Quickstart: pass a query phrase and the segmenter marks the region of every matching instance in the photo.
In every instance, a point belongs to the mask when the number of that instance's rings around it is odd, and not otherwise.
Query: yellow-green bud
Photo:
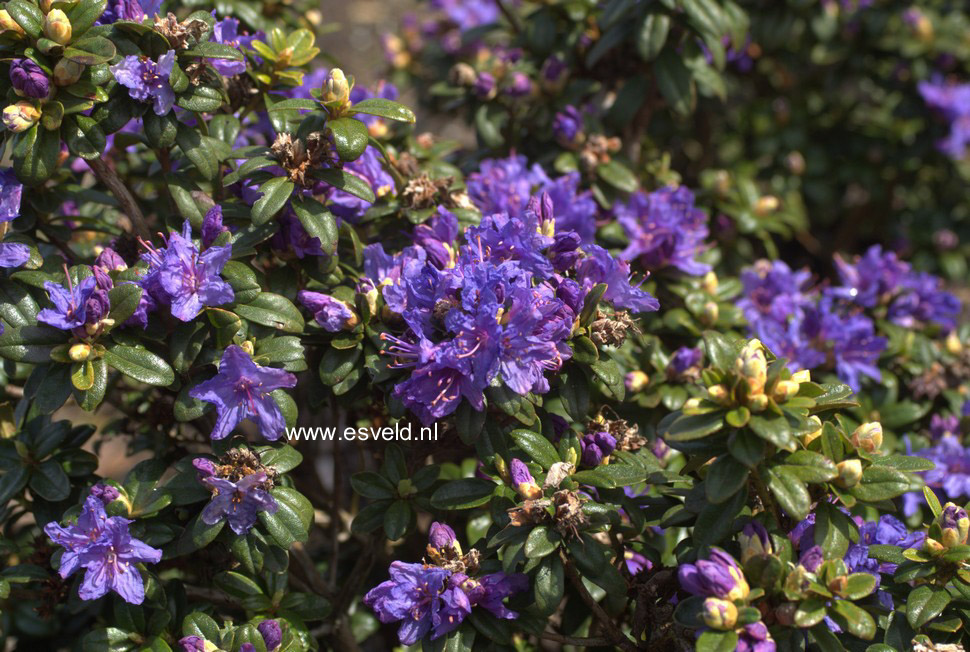
[[[813,441],[821,435],[822,429],[822,424],[820,418],[815,415],[813,415],[808,418],[816,426],[815,430],[801,437],[802,445],[808,446]]]
[[[936,520],[942,530],[942,545],[946,548],[951,548],[955,546],[966,544],[970,533],[970,518],[965,510],[951,502],[947,502],[940,515]]]
[[[69,350],[68,354],[71,360],[75,362],[80,362],[85,361],[89,358],[91,351],[91,346],[87,344],[74,344]]]
[[[713,301],[709,301],[704,304],[700,317],[702,324],[709,327],[714,325],[717,321],[719,317],[719,307],[717,303]]]
[[[759,198],[756,203],[754,212],[757,215],[762,217],[774,212],[779,208],[780,203],[777,197],[771,195],[767,195]]]
[[[757,339],[752,339],[743,348],[736,362],[736,372],[747,380],[749,389],[749,394],[753,396],[763,393],[767,377],[767,361],[762,343]]]
[[[627,390],[632,393],[637,393],[646,388],[649,383],[649,376],[644,372],[640,370],[636,370],[626,374],[625,379],[625,386]]]
[[[799,383],[791,380],[781,380],[776,383],[772,393],[772,397],[775,401],[780,403],[786,401],[797,394],[799,390]]]
[[[858,449],[869,453],[873,453],[879,449],[883,441],[883,431],[880,422],[868,422],[861,425],[853,432],[850,438],[852,444]]]
[[[349,99],[350,88],[349,83],[343,72],[340,68],[334,68],[331,72],[323,87],[323,92],[321,98],[324,102],[338,102],[342,105],[347,103]]]
[[[807,370],[801,370],[792,374],[791,381],[801,384],[802,383],[811,381],[811,376],[810,371],[806,369]]]
[[[49,39],[61,45],[65,45],[70,42],[72,34],[72,26],[70,21],[66,14],[60,9],[52,9],[47,15],[44,21],[43,27],[44,35]]]
[[[963,345],[958,335],[954,331],[949,334],[945,340],[945,345],[947,352],[953,355],[960,355],[963,351]]]
[[[0,9],[0,32],[12,32],[23,36],[25,33],[24,29],[11,17],[7,10],[3,9]]]
[[[8,106],[3,110],[2,117],[3,124],[9,131],[17,133],[27,130],[39,121],[41,116],[41,111],[31,103],[27,101],[21,101]]]
[[[254,345],[252,341],[248,340],[241,343],[241,347],[248,355],[253,356],[254,354]]]
[[[725,405],[729,404],[731,400],[730,395],[726,386],[722,384],[718,384],[707,388],[708,395],[710,400],[720,405]]]
[[[861,479],[863,468],[860,460],[856,459],[841,460],[837,465],[838,476],[835,480],[835,484],[844,489],[848,489],[857,485]]]
[[[755,413],[759,413],[765,410],[768,405],[768,397],[764,394],[758,394],[758,395],[750,397],[748,402],[748,406],[751,411]]]
[[[696,397],[692,397],[687,400],[684,404],[682,409],[684,413],[689,415],[693,412],[697,411],[700,407],[701,398]]]
[[[719,286],[719,281],[715,271],[709,271],[704,275],[702,282],[702,286],[705,291],[710,294],[714,294],[717,290]]]
[[[58,61],[53,70],[53,76],[55,85],[60,86],[68,86],[73,84],[79,80],[85,69],[85,65],[63,58]]]
[[[738,610],[734,603],[727,600],[716,598],[707,598],[704,602],[702,616],[704,623],[710,628],[724,631],[724,630],[733,630],[737,622],[738,614]]]
[[[924,541],[922,548],[922,551],[930,555],[935,555],[941,553],[945,548],[940,542],[928,537]]]

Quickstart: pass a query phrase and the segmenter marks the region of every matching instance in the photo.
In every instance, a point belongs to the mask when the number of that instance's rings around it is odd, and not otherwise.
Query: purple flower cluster
[[[37,316],[38,321],[62,330],[70,331],[77,337],[83,339],[98,334],[102,322],[110,313],[110,303],[108,293],[113,287],[113,281],[101,267],[90,267],[92,275],[85,277],[75,285],[67,272],[67,287],[48,281],[44,285],[53,304],[53,308],[46,308],[40,311]]]
[[[85,501],[76,523],[65,526],[52,522],[45,526],[44,531],[51,540],[65,549],[60,560],[59,575],[65,579],[81,568],[87,569],[79,590],[81,600],[92,600],[102,597],[111,589],[131,604],[141,604],[144,599],[144,582],[136,563],[157,563],[161,558],[162,552],[131,536],[129,530],[130,520],[117,516],[107,517],[102,499],[93,493]]]
[[[223,229],[221,211],[209,210],[202,228],[203,243],[209,240],[210,244],[202,252],[192,239],[191,227],[187,219],[184,223],[182,233],[171,233],[166,247],[156,249],[148,243],[142,242],[147,250],[141,257],[148,263],[148,272],[139,282],[144,289],[143,298],[145,305],[139,307],[139,321],[144,325],[147,321],[147,312],[160,305],[169,306],[172,315],[183,321],[192,321],[206,306],[216,306],[231,302],[234,298],[233,289],[219,275],[231,255],[231,245],[211,246],[211,242]]]
[[[158,14],[163,0],[114,0],[108,3],[103,13],[96,23],[100,25],[108,25],[120,21],[142,22],[146,17],[151,18]]]
[[[515,619],[519,615],[504,605],[504,598],[527,589],[528,581],[525,575],[499,572],[473,578],[462,572],[428,564],[393,561],[390,567],[390,579],[370,590],[364,597],[364,603],[375,611],[382,623],[401,622],[398,637],[402,645],[413,645],[430,633],[430,638],[434,640],[458,628],[475,606],[480,606],[500,619]],[[446,525],[435,523],[431,527],[430,548],[438,549],[443,548],[457,549],[454,531]]]
[[[293,388],[296,384],[296,376],[281,369],[256,365],[248,353],[238,346],[232,344],[224,352],[216,376],[193,387],[188,393],[191,397],[214,404],[217,411],[217,419],[210,437],[215,440],[226,438],[241,421],[249,418],[258,424],[263,437],[269,440],[276,440],[284,433],[285,422],[281,409],[271,395],[272,391],[283,388]]]
[[[513,155],[505,159],[487,159],[480,162],[479,169],[467,177],[467,189],[473,204],[485,215],[504,212],[510,215],[520,215],[534,194],[547,193],[551,199],[556,231],[571,231],[576,233],[584,244],[593,243],[598,209],[590,191],[579,192],[580,174],[573,172],[554,179],[550,178],[538,164],[529,167],[525,156]]]
[[[626,203],[618,203],[614,211],[630,242],[621,255],[624,260],[637,261],[648,271],[658,271],[667,267],[673,267],[688,275],[702,275],[711,270],[711,266],[697,261],[696,257],[707,249],[705,241],[708,235],[707,215],[694,206],[694,194],[687,188],[682,186],[677,188],[665,187],[651,193],[635,192]]]
[[[950,126],[950,133],[938,143],[938,148],[951,159],[962,160],[966,154],[967,146],[970,142],[970,84],[952,84],[936,80],[921,82],[918,87],[919,91],[927,105],[941,114]]]
[[[158,115],[165,115],[174,107],[175,95],[169,80],[175,61],[175,50],[170,50],[155,61],[145,56],[128,55],[120,63],[109,67],[117,82],[128,89],[131,98],[140,102],[152,104],[154,112]]]
[[[247,474],[235,481],[229,478],[219,476],[213,464],[204,458],[197,458],[193,463],[198,473],[200,480],[213,494],[212,498],[201,513],[201,520],[209,526],[226,520],[233,532],[241,536],[246,535],[256,522],[259,512],[276,513],[278,504],[267,489],[269,476],[263,471]]]
[[[480,225],[466,229],[462,247],[455,244],[459,231],[456,217],[443,209],[415,233],[415,244],[391,258],[378,243],[365,248],[365,273],[374,286],[380,286],[388,308],[402,316],[407,328],[401,336],[383,333],[387,353],[394,356],[394,368],[412,368],[411,376],[396,386],[393,394],[427,424],[454,411],[464,396],[477,410],[483,410],[484,390],[499,380],[517,394],[544,393],[550,389],[545,373],[557,371],[571,355],[568,340],[586,294],[596,283],[607,283],[606,301],[638,311],[657,309],[656,299],[630,284],[628,267],[595,245],[579,250],[579,237],[569,231],[548,237],[553,221],[550,197],[533,198],[519,217],[500,212],[483,218]],[[574,270],[575,278],[565,276]]]
[[[0,224],[11,221],[20,215],[20,209],[23,186],[11,168],[0,169]],[[29,248],[25,244],[0,242],[0,268],[17,268],[26,263],[30,256]],[[0,324],[0,333],[2,333],[2,324]]]
[[[963,446],[957,436],[945,435],[933,446],[918,451],[914,454],[931,461],[936,465],[934,469],[921,473],[925,484],[944,500],[962,503],[970,496],[970,449]],[[911,492],[903,495],[903,512],[908,516],[915,514],[924,503],[922,492]]]

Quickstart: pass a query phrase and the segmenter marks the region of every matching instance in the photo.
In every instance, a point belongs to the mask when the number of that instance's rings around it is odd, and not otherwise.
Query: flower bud
[[[717,321],[719,317],[719,307],[717,303],[713,301],[707,301],[703,307],[700,316],[700,320],[703,325],[709,327],[714,325]]]
[[[10,65],[9,76],[16,93],[22,97],[37,99],[46,98],[50,91],[50,80],[38,64],[30,59],[23,58],[13,60]]]
[[[749,395],[754,396],[763,393],[767,377],[767,361],[762,343],[757,339],[752,339],[745,345],[736,361],[736,372],[748,381]]]
[[[70,86],[79,80],[85,69],[85,65],[66,59],[60,59],[55,66],[53,70],[54,83],[58,86]]]
[[[248,355],[253,356],[254,354],[254,345],[252,341],[246,339],[241,345],[241,347]]]
[[[755,413],[759,413],[765,410],[768,405],[768,397],[764,394],[758,394],[758,395],[751,397],[748,402],[748,406],[751,411]]]
[[[880,448],[883,440],[883,433],[881,424],[878,422],[868,422],[861,425],[853,432],[850,438],[852,444],[858,449],[872,454]]]
[[[759,198],[756,203],[754,211],[760,218],[776,211],[779,207],[779,201],[777,197],[771,195],[767,195]]]
[[[16,133],[24,131],[30,128],[40,120],[41,115],[41,111],[31,103],[26,101],[20,101],[15,104],[9,105],[3,110],[2,119],[4,126],[10,131]]]
[[[808,446],[813,441],[821,435],[822,431],[822,424],[820,418],[815,415],[813,415],[808,418],[816,426],[815,430],[801,437],[801,441],[804,446]]]
[[[72,28],[71,23],[64,11],[57,9],[52,9],[45,18],[43,25],[43,31],[45,36],[52,41],[60,45],[65,45],[70,42],[72,34]]]
[[[781,403],[786,401],[796,395],[799,390],[799,383],[789,380],[781,380],[776,383],[772,393],[772,398],[777,402]]]
[[[778,623],[786,627],[791,627],[794,623],[795,614],[798,608],[798,604],[791,602],[787,602],[776,607],[774,614]]]
[[[794,373],[791,378],[792,381],[800,384],[807,382],[811,382],[811,377],[810,370],[804,369],[806,370],[801,370]]]
[[[349,102],[350,85],[341,68],[334,68],[330,73],[324,85],[321,99],[325,102],[337,102],[342,106]]]
[[[525,499],[537,499],[543,496],[542,488],[538,486],[525,463],[517,458],[513,458],[510,463],[510,475],[511,481],[517,492]]]
[[[708,396],[710,400],[719,405],[728,405],[731,401],[730,394],[726,386],[722,384],[718,384],[707,388]]]
[[[109,485],[100,483],[95,485],[91,488],[90,494],[99,499],[102,503],[106,505],[119,498],[120,492],[116,487]]]
[[[702,618],[705,624],[712,629],[723,630],[729,630],[733,629],[737,621],[738,615],[738,609],[732,602],[717,598],[707,598],[703,604]]]
[[[921,550],[930,555],[935,555],[941,553],[945,548],[941,543],[932,538],[928,537],[924,540]]]
[[[195,458],[192,462],[193,467],[195,468],[200,480],[201,479],[211,476],[216,475],[217,471],[216,463],[206,458]]]
[[[750,521],[742,530],[738,536],[738,540],[741,548],[741,561],[743,565],[750,559],[756,557],[760,557],[772,554],[773,548],[769,534],[762,524],[756,521]]]
[[[684,404],[682,409],[685,414],[690,414],[697,411],[700,407],[701,399],[698,397],[693,397],[686,400]]]
[[[715,271],[708,271],[703,278],[702,283],[703,290],[710,294],[714,294],[717,290],[719,286],[719,281]]]
[[[25,31],[10,15],[6,9],[0,9],[0,33],[12,32],[21,35],[25,35]]]
[[[460,554],[461,548],[453,529],[447,525],[435,521],[431,526],[429,532],[429,545],[436,549],[454,549]]]
[[[953,331],[945,338],[945,345],[947,352],[953,355],[960,355],[963,351],[963,345],[959,337],[955,331]]]
[[[463,62],[458,62],[449,70],[449,80],[452,85],[466,87],[470,87],[474,85],[477,79],[477,74],[472,66]]]
[[[861,479],[863,468],[860,460],[856,459],[841,460],[837,465],[838,476],[834,481],[836,485],[844,489],[848,489],[857,485]]]
[[[947,503],[938,518],[938,522],[943,532],[942,539],[942,543],[945,548],[951,548],[958,545],[966,544],[970,533],[970,518],[964,509],[952,503]]]
[[[278,648],[282,642],[282,631],[278,621],[269,619],[261,622],[257,627],[263,639],[268,652],[272,652]]]
[[[643,390],[649,383],[649,378],[647,374],[640,370],[636,370],[626,374],[625,379],[625,386],[627,390],[632,393],[637,393]]]
[[[75,362],[82,362],[88,360],[92,349],[90,345],[86,344],[74,344],[69,350],[68,354],[71,360]]]

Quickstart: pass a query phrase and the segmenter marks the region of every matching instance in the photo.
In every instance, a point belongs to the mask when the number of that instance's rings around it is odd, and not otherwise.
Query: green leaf
[[[105,150],[106,144],[106,137],[98,124],[93,118],[79,114],[66,117],[63,122],[61,133],[71,152],[86,160],[99,158]]]
[[[543,468],[547,470],[557,463],[561,461],[558,453],[553,445],[547,438],[540,434],[526,429],[520,429],[511,431],[510,435],[523,450],[536,462],[540,464]]]
[[[18,362],[35,363],[45,363],[50,361],[50,355],[52,350],[66,341],[68,333],[46,325],[39,324],[32,326],[26,326],[19,328],[8,328],[0,337],[0,357]]]
[[[713,545],[721,541],[731,534],[734,522],[744,508],[747,500],[748,494],[747,487],[743,487],[726,501],[720,504],[706,504],[699,514],[694,528],[693,537],[694,543],[699,546]]]
[[[785,458],[785,464],[779,466],[796,477],[808,483],[822,483],[832,480],[839,475],[835,464],[821,454],[806,450],[798,450]]]
[[[272,538],[284,549],[289,549],[295,542],[305,542],[308,537],[308,533],[313,517],[313,508],[310,502],[300,493],[293,488],[278,486],[270,491],[279,506],[275,514],[264,511],[259,512],[259,520]]]
[[[829,615],[845,630],[851,634],[865,640],[871,640],[876,634],[876,624],[872,616],[866,611],[852,603],[845,600],[838,600],[834,602],[834,610],[829,610]]]
[[[388,479],[378,473],[365,471],[354,474],[350,479],[352,487],[356,493],[364,497],[374,499],[388,499],[397,496],[397,489]]]
[[[209,525],[203,522],[201,518],[201,514],[197,514],[193,518],[187,525],[180,538],[177,545],[177,553],[180,555],[188,554],[205,547],[214,540],[222,530],[226,523],[226,519],[221,519],[213,525]]]
[[[83,0],[66,9],[66,13],[71,24],[72,28],[72,38],[77,39],[83,35],[92,26],[103,13],[106,7],[107,0]]]
[[[590,405],[589,383],[582,371],[573,366],[569,371],[560,374],[561,385],[560,396],[563,406],[568,416],[578,422],[585,420]]]
[[[721,631],[709,630],[702,633],[697,639],[695,648],[696,652],[733,652],[736,648],[738,644],[738,634],[732,631]]]
[[[159,386],[169,386],[175,381],[175,373],[164,359],[144,349],[123,345],[113,344],[105,351],[104,361],[111,366],[126,375],[134,379],[147,384]]]
[[[295,189],[295,184],[284,177],[275,177],[265,182],[259,187],[260,197],[253,205],[251,216],[252,222],[257,225],[269,222],[286,204]]]
[[[244,55],[242,51],[236,48],[231,46],[213,42],[200,42],[192,47],[180,53],[182,56],[203,57],[211,59],[219,59],[239,61],[244,61]]]
[[[414,123],[416,120],[415,114],[407,107],[401,104],[387,99],[374,97],[366,99],[353,105],[351,110],[355,113],[359,113],[377,116],[401,122],[410,123]]]
[[[328,121],[327,126],[333,135],[333,140],[337,153],[343,161],[354,161],[362,155],[368,144],[369,134],[368,128],[362,121],[353,118],[345,117]]]
[[[911,591],[905,603],[907,620],[913,629],[918,629],[940,615],[951,601],[951,597],[945,588],[924,584]]]
[[[332,254],[337,250],[338,232],[336,221],[333,215],[325,206],[315,199],[307,197],[302,197],[298,200],[291,202],[291,206],[304,228],[310,236],[319,239],[322,248],[325,253]]]
[[[290,333],[302,333],[305,326],[304,319],[298,308],[287,298],[277,294],[262,291],[251,303],[234,306],[235,312],[244,319]]]
[[[71,487],[70,481],[60,464],[55,459],[50,459],[36,467],[30,477],[29,487],[32,493],[48,501],[55,502],[66,499],[70,493]]]
[[[867,572],[851,573],[847,578],[847,583],[845,588],[840,594],[843,598],[854,601],[859,600],[871,594],[876,588],[877,577]]]
[[[497,487],[493,482],[480,478],[464,478],[457,480],[451,481],[443,485],[435,491],[430,500],[433,507],[440,509],[448,509],[453,510],[468,509],[482,505],[488,502]]]
[[[674,111],[682,115],[687,115],[693,110],[694,100],[694,90],[691,73],[677,53],[672,48],[665,48],[658,56],[654,64],[654,70],[658,87],[663,97]]]
[[[405,534],[412,517],[412,512],[407,501],[403,500],[394,500],[384,514],[383,525],[386,536],[389,540],[394,541],[402,538]]]
[[[65,49],[62,56],[74,62],[88,66],[100,64],[109,62],[116,54],[115,45],[109,39],[99,36],[92,36],[75,41]]]
[[[198,85],[190,85],[184,93],[180,93],[175,104],[181,108],[198,113],[211,113],[216,111],[222,107],[226,99],[220,89],[202,84]]]
[[[27,186],[36,186],[47,180],[57,168],[61,144],[61,139],[58,131],[49,131],[40,127],[40,125],[35,125],[17,136],[13,154],[15,171],[19,180]]]
[[[600,465],[594,469],[580,471],[570,476],[575,482],[603,488],[613,488],[638,484],[644,482],[647,478],[647,471],[642,467],[637,465],[614,462],[607,465]]]
[[[698,415],[682,415],[672,422],[664,434],[665,439],[676,442],[687,441],[701,438],[720,431],[724,425],[721,410]]]
[[[10,15],[18,25],[20,25],[29,36],[35,39],[42,35],[43,29],[44,15],[37,4],[23,0],[11,0],[5,4],[5,8]]]
[[[749,469],[729,455],[720,455],[708,469],[707,475],[704,481],[705,491],[708,501],[713,504],[719,504],[727,501],[731,498],[746,484],[748,479]]]
[[[810,598],[799,603],[794,616],[794,621],[797,626],[801,628],[809,628],[817,624],[823,620],[826,614],[826,605],[824,600],[817,598]]]
[[[637,34],[636,41],[637,52],[644,61],[651,61],[657,57],[666,42],[670,27],[670,18],[666,14],[646,13]]]
[[[216,587],[239,601],[244,608],[259,611],[270,609],[271,601],[264,593],[262,588],[252,579],[242,574],[231,571],[224,571],[216,575],[212,580]],[[266,512],[260,512],[261,516]]]
[[[564,569],[559,556],[553,555],[545,557],[536,571],[534,578],[535,603],[540,615],[547,617],[554,613],[562,600],[565,590]]]
[[[352,173],[342,169],[332,168],[314,170],[314,176],[337,188],[355,196],[372,204],[376,199],[369,183],[362,178]]]
[[[909,490],[911,483],[909,477],[903,472],[887,466],[872,465],[864,470],[859,484],[849,489],[849,493],[860,500],[868,502],[876,502],[891,499],[901,495]]]
[[[103,399],[107,389],[107,365],[104,359],[102,358],[91,361],[91,368],[93,372],[93,381],[90,387],[83,391],[74,388],[73,393],[76,401],[82,409],[89,412],[93,412],[100,404]]]
[[[176,141],[183,154],[188,158],[202,177],[208,180],[215,179],[219,174],[221,167],[219,160],[219,146],[213,143],[219,142],[203,135],[195,128],[184,125],[179,125],[176,136]],[[254,205],[254,213],[256,209]]]
[[[109,301],[111,307],[108,317],[114,321],[114,327],[119,327],[137,310],[142,294],[142,288],[138,285],[134,283],[119,283],[112,288],[108,293]]]
[[[535,559],[544,557],[555,551],[561,542],[561,537],[558,532],[544,525],[541,525],[534,528],[529,534],[526,540],[524,550],[526,557],[530,559]]]
[[[607,162],[599,164],[596,168],[597,176],[605,182],[614,187],[624,192],[631,193],[637,190],[639,184],[635,175],[623,164],[615,160],[611,160]]]
[[[806,486],[801,480],[783,469],[774,468],[767,470],[767,484],[783,509],[791,516],[799,520],[806,518],[811,506],[811,499]]]
[[[150,110],[143,115],[144,132],[150,146],[157,149],[164,149],[172,147],[175,144],[179,129],[179,122],[175,112],[170,112],[162,116],[158,116],[154,111]],[[186,140],[188,146],[188,140]]]

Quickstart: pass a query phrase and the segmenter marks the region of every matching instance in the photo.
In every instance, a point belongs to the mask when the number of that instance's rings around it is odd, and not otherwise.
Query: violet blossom
[[[175,95],[169,80],[175,61],[175,50],[170,50],[158,58],[157,62],[144,56],[129,55],[123,58],[121,62],[109,67],[117,82],[129,89],[129,96],[137,101],[152,104],[154,112],[158,115],[166,115],[172,108],[175,102]]]

